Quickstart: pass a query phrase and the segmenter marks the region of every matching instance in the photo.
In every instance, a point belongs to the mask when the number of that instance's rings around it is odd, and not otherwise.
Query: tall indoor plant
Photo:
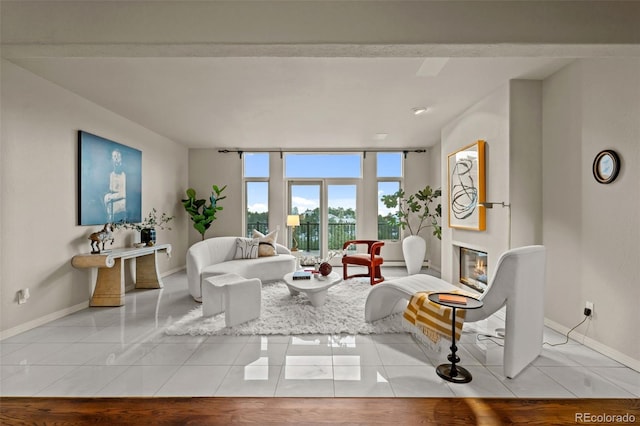
[[[392,226],[399,226],[403,231],[408,230],[410,235],[402,240],[403,254],[408,273],[415,274],[420,271],[426,252],[426,241],[419,235],[422,230],[428,228],[433,228],[433,234],[436,238],[441,239],[441,226],[439,222],[442,206],[437,200],[441,195],[441,190],[432,188],[427,184],[424,188],[408,196],[402,188],[393,194],[381,196],[381,200],[386,208],[397,209],[397,213],[386,216],[385,220]]]
[[[221,188],[214,184],[212,187],[212,193],[209,199],[209,203],[207,206],[207,200],[203,199],[196,199],[196,191],[192,188],[186,189],[187,199],[182,199],[182,203],[185,209],[190,216],[193,223],[193,227],[200,233],[203,241],[206,232],[210,227],[216,218],[216,213],[224,208],[217,203],[226,198],[226,196],[221,196],[222,192],[226,189],[226,185]]]

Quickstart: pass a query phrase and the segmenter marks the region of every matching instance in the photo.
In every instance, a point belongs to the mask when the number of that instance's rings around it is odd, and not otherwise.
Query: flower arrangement
[[[330,250],[326,258],[322,259],[319,260],[319,263],[325,262],[329,262],[332,258],[339,255],[343,256],[345,253],[342,251],[344,250]]]
[[[124,221],[115,224],[116,229],[130,229],[138,231],[142,231],[144,229],[151,229],[172,230],[168,225],[169,222],[175,218],[175,216],[170,216],[163,212],[158,218],[158,211],[154,208],[153,208],[142,222],[138,223],[132,223]]]
[[[318,256],[304,256],[300,258],[300,264],[304,266],[318,265],[325,262],[329,262],[333,257],[340,255],[340,256],[344,255],[343,250],[330,250],[325,258],[321,258]]]

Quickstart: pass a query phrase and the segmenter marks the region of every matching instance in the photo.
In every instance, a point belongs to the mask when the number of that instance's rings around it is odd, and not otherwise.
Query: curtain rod
[[[280,153],[280,158],[282,159],[284,153],[339,153],[362,152],[365,159],[367,152],[402,152],[406,160],[408,153],[425,153],[427,149],[372,149],[360,150],[354,149],[350,150],[330,149],[320,149],[298,150],[280,150],[258,149],[249,149],[245,150],[233,149],[219,149],[218,153],[238,153],[240,160],[245,152],[256,153]]]

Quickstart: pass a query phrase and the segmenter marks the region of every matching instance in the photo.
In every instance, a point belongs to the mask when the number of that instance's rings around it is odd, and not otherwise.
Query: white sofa
[[[296,264],[296,259],[286,247],[276,243],[277,256],[261,257],[254,259],[234,259],[236,251],[236,237],[213,237],[194,244],[187,250],[186,263],[188,283],[190,293],[197,302],[202,302],[202,281],[212,276],[232,273],[247,278],[258,278],[263,282],[281,280],[284,275],[295,270]]]

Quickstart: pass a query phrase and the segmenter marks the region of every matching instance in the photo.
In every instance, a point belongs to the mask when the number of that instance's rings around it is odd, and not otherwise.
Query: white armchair
[[[504,356],[504,373],[506,377],[513,378],[518,374],[540,354],[542,347],[544,320],[544,299],[546,252],[544,246],[528,246],[510,250],[502,254],[496,265],[496,270],[486,290],[479,298],[484,304],[483,308],[467,311],[465,322],[473,322],[485,319],[506,305]],[[459,288],[443,280],[427,275],[419,274],[378,284],[371,289],[366,302],[365,311],[365,320],[371,322],[393,313],[402,311],[413,294],[419,291],[450,291]]]

